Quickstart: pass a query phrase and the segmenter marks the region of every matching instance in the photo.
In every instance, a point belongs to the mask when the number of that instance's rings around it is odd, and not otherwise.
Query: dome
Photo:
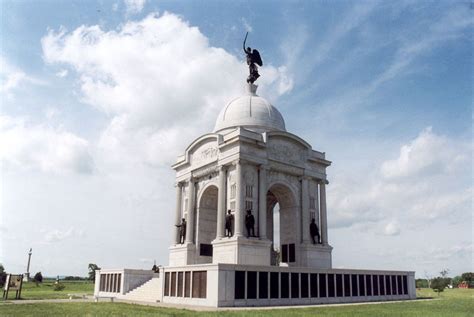
[[[248,93],[233,100],[224,107],[220,113],[216,121],[214,132],[218,132],[226,129],[238,127],[243,127],[260,132],[279,130],[277,131],[286,131],[284,119],[278,110],[265,99],[257,95],[256,94],[257,85],[249,84],[248,87]]]

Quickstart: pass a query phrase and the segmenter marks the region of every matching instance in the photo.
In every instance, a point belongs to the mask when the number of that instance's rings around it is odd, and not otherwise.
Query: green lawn
[[[292,309],[258,310],[209,312],[197,312],[184,310],[161,308],[119,303],[69,303],[45,303],[16,305],[7,303],[0,304],[0,316],[250,316],[282,316],[286,317],[297,316],[366,316],[370,317],[416,316],[424,317],[429,316],[454,316],[474,316],[474,290],[453,289],[444,291],[439,297],[430,290],[420,290],[418,296],[423,297],[434,296],[436,300],[424,301],[409,301],[401,303],[388,303],[373,305],[319,307]]]
[[[88,294],[92,295],[94,290],[94,284],[89,281],[62,281],[60,282],[66,286],[62,291],[54,291],[53,288],[55,280],[46,280],[42,283],[39,283],[38,286],[32,282],[23,283],[22,291],[21,295],[22,299],[55,299],[68,298],[67,294],[71,294],[75,293],[82,294]],[[15,292],[9,292],[9,299],[13,299],[15,295]]]

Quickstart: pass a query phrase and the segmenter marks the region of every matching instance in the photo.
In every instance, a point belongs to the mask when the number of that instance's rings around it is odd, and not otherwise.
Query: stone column
[[[326,200],[326,191],[325,187],[327,181],[323,180],[320,183],[320,198],[321,228],[321,236],[322,244],[324,245],[328,245],[327,219]]]
[[[317,224],[319,229],[321,230],[320,214],[320,210],[319,193],[319,185],[316,181],[315,183],[316,187],[316,191],[314,196],[315,220],[316,224]],[[320,233],[321,235],[321,232]]]
[[[181,183],[177,183],[176,188],[176,199],[175,220],[175,225],[179,225],[181,222],[181,218],[182,198],[182,185]],[[180,229],[179,227],[175,227],[174,234],[174,243],[177,244],[180,242],[179,239],[179,233]]]
[[[243,179],[241,162],[239,160],[236,164],[236,197],[235,215],[234,219],[235,223],[235,230],[234,235],[237,237],[243,235],[243,218],[244,212],[242,209],[244,208],[243,199]]]
[[[194,181],[192,177],[189,179],[188,198],[187,223],[186,234],[186,243],[193,243],[194,229],[194,204],[195,190]]]
[[[309,226],[311,222],[309,211],[309,205],[308,184],[308,180],[306,177],[302,177],[301,180],[301,214],[302,238],[302,242],[305,243],[311,243],[310,240]]]
[[[219,170],[219,184],[218,195],[217,218],[217,228],[216,233],[217,231],[216,239],[220,239],[224,237],[225,224],[226,208],[226,168],[222,165]]]
[[[267,173],[266,167],[260,165],[259,174],[259,191],[258,195],[259,199],[259,233],[260,239],[267,239],[267,196],[267,182],[266,171]]]

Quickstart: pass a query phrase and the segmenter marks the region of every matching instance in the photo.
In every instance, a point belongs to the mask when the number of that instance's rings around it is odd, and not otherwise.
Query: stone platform
[[[97,286],[95,296],[115,296],[119,299],[133,299],[129,294],[134,293],[134,289],[130,289],[129,284],[138,287],[136,281],[141,280],[143,285],[153,278],[154,292],[158,296],[152,299],[156,302],[211,307],[275,306],[286,305],[302,305],[383,301],[415,299],[416,295],[414,272],[398,271],[362,270],[338,269],[321,269],[275,266],[264,266],[221,264],[205,264],[168,267],[161,268],[159,274],[149,273],[148,278],[143,278],[148,271],[130,270],[119,270],[115,273],[110,270],[102,273],[98,270],[96,278],[107,283],[107,279],[101,276],[101,274],[120,274],[121,281],[114,284],[120,286],[107,292],[100,291],[106,289],[101,285]]]

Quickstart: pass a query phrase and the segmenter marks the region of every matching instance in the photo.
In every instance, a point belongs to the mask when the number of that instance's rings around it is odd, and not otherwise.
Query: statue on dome
[[[249,47],[245,47],[246,41],[248,35],[247,31],[243,44],[243,49],[246,55],[247,63],[249,66],[249,75],[247,79],[247,83],[249,83],[253,84],[260,76],[258,72],[258,68],[257,65],[262,66],[263,64],[261,57],[257,49],[252,49]]]

